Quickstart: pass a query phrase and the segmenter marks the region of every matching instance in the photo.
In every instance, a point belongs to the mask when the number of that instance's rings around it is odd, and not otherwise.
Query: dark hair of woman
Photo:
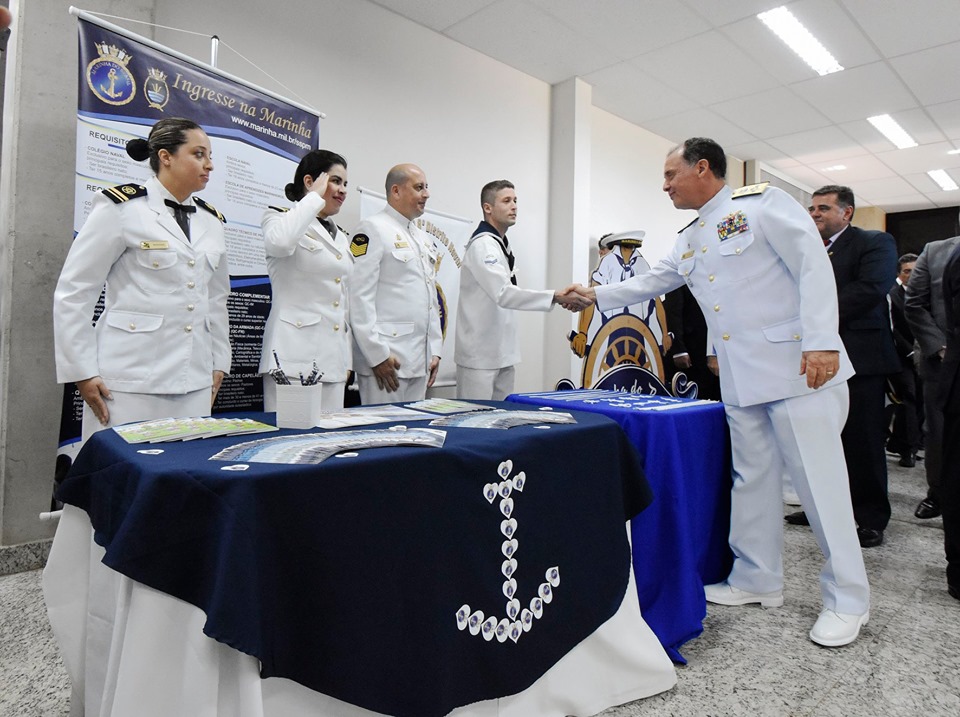
[[[327,150],[312,150],[302,158],[297,168],[293,182],[287,184],[284,189],[287,199],[293,202],[299,201],[305,195],[304,178],[308,176],[315,180],[319,174],[326,172],[335,165],[340,165],[347,168],[347,161],[340,155]]]
[[[136,161],[142,161],[149,159],[151,167],[155,174],[159,172],[160,164],[159,151],[164,149],[172,154],[187,141],[186,133],[191,130],[202,129],[198,123],[182,118],[163,118],[152,127],[147,140],[136,138],[127,142],[126,149],[128,155]]]

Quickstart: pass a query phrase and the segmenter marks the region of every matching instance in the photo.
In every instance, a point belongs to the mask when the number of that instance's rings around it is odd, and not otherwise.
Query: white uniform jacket
[[[782,190],[756,185],[739,190],[737,199],[726,186],[700,209],[698,218],[681,232],[671,253],[648,273],[615,285],[596,287],[598,308],[606,310],[663,294],[686,282],[702,309],[719,363],[723,402],[736,406],[748,406],[811,393],[804,376],[799,375],[802,351],[816,350],[840,351],[840,369],[830,384],[846,381],[854,372],[839,336],[837,292],[832,268],[821,239],[807,211]]]
[[[514,310],[548,311],[552,308],[554,291],[522,289],[511,283],[512,274],[506,256],[497,239],[489,233],[474,234],[467,246],[461,267],[456,329],[455,362],[458,366],[476,369],[500,369],[520,363],[521,357],[517,335],[517,319]]]
[[[74,240],[61,273],[54,295],[54,328],[58,382],[64,383],[100,376],[111,391],[151,394],[183,394],[211,386],[213,370],[229,372],[231,361],[227,299],[230,287],[222,218],[200,205],[190,220],[192,242],[187,240],[163,199],[173,198],[154,176],[146,182],[146,192],[129,189],[131,198],[114,201],[104,192],[94,196],[91,214]],[[106,281],[105,308],[94,329],[91,323],[93,311]]]
[[[351,351],[346,311],[347,303],[346,285],[353,268],[353,259],[346,234],[339,230],[333,237],[316,217],[324,206],[323,198],[310,191],[290,211],[266,210],[262,221],[267,266],[272,288],[271,310],[266,325],[259,371],[263,374],[276,367],[274,356],[275,351],[283,370],[293,380],[301,371],[305,376],[311,373],[314,361],[322,373],[322,382],[345,382],[351,365]]]
[[[353,362],[357,373],[371,375],[373,367],[386,360],[392,354],[400,360],[399,378],[417,378],[427,375],[431,357],[441,355],[442,339],[435,276],[437,250],[428,236],[389,205],[384,210],[361,222],[354,233],[350,248],[355,258],[354,272],[349,283],[350,319],[354,345]]]

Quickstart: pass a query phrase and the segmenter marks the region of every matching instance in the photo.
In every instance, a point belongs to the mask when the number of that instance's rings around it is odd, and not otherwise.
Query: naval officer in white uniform
[[[195,122],[179,118],[167,118],[154,125],[147,140],[131,139],[126,152],[137,161],[148,159],[155,174],[144,186],[129,184],[108,189],[94,196],[91,212],[71,246],[54,293],[54,324],[58,382],[75,382],[84,401],[83,440],[104,427],[147,419],[208,415],[221,381],[231,364],[227,302],[230,287],[222,215],[193,193],[205,187],[213,168],[209,137]],[[105,282],[106,286],[104,309],[94,329],[90,321]]]
[[[356,227],[350,246],[356,264],[349,284],[350,320],[354,346],[353,358],[362,404],[367,404],[421,400],[435,380],[439,366],[442,338],[435,274],[438,252],[429,236],[416,226],[415,220],[423,214],[429,194],[426,178],[420,167],[404,163],[389,170],[385,183],[388,205],[380,212],[364,220]]]
[[[267,372],[280,367],[291,382],[298,382],[300,374],[307,378],[317,367],[321,373],[321,405],[324,411],[343,408],[344,390],[351,364],[351,350],[346,312],[347,300],[346,285],[354,265],[348,237],[330,218],[339,212],[346,198],[348,181],[346,161],[341,155],[325,150],[315,150],[302,157],[292,182],[285,186],[285,195],[296,204],[290,209],[271,207],[263,214],[262,225],[267,266],[272,288],[271,310],[266,324],[259,370],[263,377],[265,411],[276,411],[276,381]]]
[[[716,352],[733,453],[733,477],[730,542],[736,559],[727,581],[706,587],[707,601],[728,605],[756,603],[773,608],[783,603],[781,476],[785,469],[791,476],[826,560],[820,575],[823,610],[810,633],[810,640],[829,647],[852,643],[869,617],[869,590],[854,521],[840,434],[848,413],[847,379],[854,373],[838,333],[838,302],[833,273],[818,233],[806,210],[784,192],[758,184],[733,193],[724,183],[726,160],[722,148],[713,140],[693,138],[671,151],[665,163],[663,188],[678,209],[697,209],[699,217],[681,232],[671,253],[648,273],[615,285],[571,288],[604,310],[659,295],[686,283],[703,310]]]
[[[517,199],[514,185],[505,179],[487,183],[481,191],[481,205],[484,217],[468,242],[461,267],[456,333],[455,360],[457,367],[457,397],[467,399],[502,400],[514,390],[515,366],[521,359],[517,334],[516,310],[549,311],[558,300],[558,294],[551,290],[531,290],[518,288],[514,267],[515,259],[506,236],[507,230],[516,223]]]

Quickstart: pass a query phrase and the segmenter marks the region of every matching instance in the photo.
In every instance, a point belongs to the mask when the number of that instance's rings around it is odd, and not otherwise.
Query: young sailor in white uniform
[[[514,185],[505,179],[485,184],[481,192],[481,205],[484,216],[467,245],[461,269],[456,331],[455,360],[457,367],[457,398],[502,400],[514,390],[515,366],[521,359],[517,330],[516,310],[549,311],[557,300],[557,294],[551,290],[531,290],[518,288],[514,267],[515,260],[506,236],[507,230],[516,223],[517,199]]]

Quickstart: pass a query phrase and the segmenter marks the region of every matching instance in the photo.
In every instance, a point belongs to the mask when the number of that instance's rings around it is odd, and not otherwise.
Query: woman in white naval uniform
[[[91,213],[71,246],[55,291],[54,324],[58,382],[75,382],[85,403],[83,418],[83,440],[102,428],[132,421],[169,417],[209,415],[212,401],[231,362],[227,304],[229,280],[222,216],[212,206],[192,194],[204,188],[213,169],[209,136],[196,123],[182,118],[166,118],[153,126],[147,140],[133,139],[127,145],[127,153],[138,162],[148,159],[155,174],[144,186],[129,184],[108,189],[94,196]],[[105,308],[94,329],[90,321],[105,282]]]
[[[346,282],[353,268],[353,259],[346,234],[330,219],[339,212],[347,193],[347,163],[342,156],[326,150],[314,150],[303,157],[296,171],[294,181],[286,185],[285,194],[295,205],[288,210],[271,207],[264,214],[262,224],[268,272],[272,287],[272,306],[265,330],[260,368],[263,378],[265,410],[276,411],[276,381],[266,373],[279,366],[293,383],[299,381],[299,375],[308,376],[316,365],[322,373],[321,404],[324,410],[342,408],[346,381],[351,364],[351,350],[346,313]]]

